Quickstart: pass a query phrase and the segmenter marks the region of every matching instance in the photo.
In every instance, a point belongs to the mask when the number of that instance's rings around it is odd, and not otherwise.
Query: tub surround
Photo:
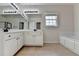
[[[59,36],[62,37],[71,38],[73,40],[79,40],[79,33],[75,32],[67,32],[69,33],[65,32],[67,33],[63,33]]]
[[[64,33],[60,35],[60,44],[67,48],[73,52],[79,55],[79,34],[77,33]]]

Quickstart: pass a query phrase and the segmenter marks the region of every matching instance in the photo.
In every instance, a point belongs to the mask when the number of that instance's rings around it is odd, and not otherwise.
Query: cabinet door
[[[19,50],[23,45],[23,35],[20,33],[18,33],[18,35],[16,39],[17,41],[17,49]]]
[[[43,33],[40,31],[35,31],[37,32],[32,32],[32,35],[31,33],[33,40],[34,43],[32,43],[36,46],[42,46],[43,44]]]
[[[4,46],[4,55],[9,56],[11,56],[15,54],[17,49],[17,43],[16,39],[7,39],[6,41],[5,39]]]
[[[22,47],[24,44],[24,42],[23,35],[24,37],[23,33],[20,33],[21,45]]]
[[[74,45],[74,40],[73,39],[69,39],[69,38],[65,40],[65,46],[71,50],[73,50],[75,46]]]
[[[34,39],[31,32],[25,32],[24,35],[25,35],[24,38],[24,44],[27,45],[33,45],[34,43]]]
[[[36,35],[34,41],[35,46],[36,45],[40,45],[38,46],[43,45],[43,38],[40,34],[40,36]]]
[[[34,43],[35,37],[33,37],[30,33],[30,36],[28,36],[27,41],[26,45],[27,44],[28,45],[32,45],[30,46],[34,45]]]
[[[43,45],[43,34],[40,32],[35,31],[37,32],[30,31],[32,32],[25,33],[25,45],[36,46],[42,45],[41,46]]]

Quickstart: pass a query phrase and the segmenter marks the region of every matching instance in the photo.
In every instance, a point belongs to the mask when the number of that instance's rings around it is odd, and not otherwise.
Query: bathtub
[[[75,40],[79,40],[79,33],[69,32],[64,32],[60,34],[60,37],[64,37],[69,38]]]
[[[67,32],[69,33],[65,32],[63,33],[61,33],[59,39],[60,44],[66,48],[67,48],[73,52],[79,55],[79,33]]]

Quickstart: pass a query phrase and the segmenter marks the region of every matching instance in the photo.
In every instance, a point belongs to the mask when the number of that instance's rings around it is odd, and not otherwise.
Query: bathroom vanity
[[[21,15],[17,14],[18,15],[11,15],[7,14],[9,15],[3,15],[2,19],[1,20],[1,28],[0,26],[1,29],[8,28],[7,31],[3,32],[5,31],[1,31],[0,34],[0,57],[1,55],[4,56],[12,56],[17,53],[18,49],[19,50],[24,46],[43,46],[43,38],[42,23],[42,18],[41,14],[39,15],[40,14],[32,15],[29,14],[28,17],[29,20],[24,19]],[[3,24],[2,22],[8,22],[8,23]],[[4,21],[3,20],[4,17]]]
[[[24,32],[24,45],[27,46],[43,46],[43,31],[39,30],[35,31],[32,31]]]
[[[0,35],[2,35],[0,39],[2,41],[0,42],[2,47],[1,50],[1,54],[0,55],[5,56],[11,56],[15,54],[23,45],[23,33],[21,32],[9,32],[5,33],[1,33]]]
[[[18,49],[19,50],[24,46],[43,46],[43,32],[40,30],[36,31],[30,30],[11,30],[8,32],[0,32],[1,33],[0,36],[0,56],[11,56],[17,53]]]

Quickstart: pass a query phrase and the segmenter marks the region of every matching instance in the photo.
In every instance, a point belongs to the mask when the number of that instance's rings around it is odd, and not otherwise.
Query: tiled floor
[[[42,47],[26,47],[22,48],[22,50],[17,53],[16,56],[76,56],[78,55],[74,53],[66,48],[65,49],[62,45],[58,44],[44,44],[44,46]]]

